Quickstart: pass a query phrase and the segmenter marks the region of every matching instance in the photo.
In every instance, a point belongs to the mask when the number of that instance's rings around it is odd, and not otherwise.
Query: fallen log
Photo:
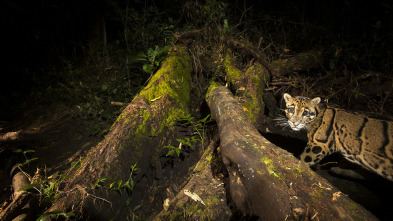
[[[254,125],[261,121],[261,119],[264,113],[263,92],[265,87],[268,82],[270,77],[268,71],[261,64],[257,62],[251,66],[244,72],[236,68],[232,52],[228,48],[225,58],[224,65],[224,69],[226,73],[227,78],[231,84],[232,87],[237,90],[237,98],[241,99],[242,106],[250,120]]]
[[[309,51],[297,54],[296,54],[287,58],[280,59],[272,61],[271,66],[272,70],[272,74],[275,76],[284,76],[292,72],[297,71],[310,70],[308,69],[314,68],[321,67],[323,63],[323,61],[321,53],[316,51]]]
[[[220,132],[221,154],[229,174],[230,195],[236,205],[243,213],[257,216],[262,220],[378,220],[371,213],[350,199],[329,183],[311,170],[308,166],[296,159],[293,155],[271,143],[263,137],[259,133],[251,123],[238,102],[227,88],[212,84],[207,93],[206,99],[211,112],[212,118],[216,120]]]
[[[313,68],[320,67],[323,62],[322,56],[320,52],[312,51],[297,54],[284,59],[280,59],[270,62],[267,58],[267,56],[247,42],[230,38],[228,38],[227,41],[229,45],[233,48],[241,49],[243,51],[252,56],[268,70],[270,75],[274,77],[284,76],[292,72],[302,70],[307,70]]]

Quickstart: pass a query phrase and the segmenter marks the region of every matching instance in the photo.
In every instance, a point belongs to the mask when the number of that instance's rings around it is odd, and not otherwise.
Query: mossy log
[[[235,64],[232,52],[228,49],[225,57],[224,64],[224,68],[228,79],[232,87],[236,89],[236,94],[242,104],[242,106],[251,122],[255,125],[257,122],[261,122],[261,119],[264,113],[265,106],[263,102],[263,91],[270,78],[268,71],[264,66],[257,62],[252,65],[244,72],[238,69]]]
[[[169,56],[162,64],[160,69],[153,75],[148,84],[123,111],[111,128],[105,139],[94,148],[89,151],[85,159],[80,162],[80,166],[72,172],[65,188],[64,193],[47,212],[56,210],[73,212],[83,219],[100,220],[125,220],[133,215],[133,209],[142,203],[130,199],[130,195],[125,192],[108,190],[110,184],[121,180],[123,184],[130,178],[130,166],[135,165],[140,169],[138,174],[133,177],[135,185],[132,194],[133,198],[143,199],[145,203],[141,212],[146,211],[141,217],[148,217],[153,213],[151,208],[159,208],[162,204],[161,197],[157,197],[148,187],[154,184],[157,186],[161,185],[160,180],[164,180],[165,172],[162,168],[160,156],[164,156],[169,150],[163,148],[177,138],[183,138],[176,133],[175,124],[179,116],[189,113],[190,85],[192,66],[191,59],[185,47],[175,47],[169,51]],[[97,188],[97,179],[106,179],[107,186]],[[160,194],[160,190],[154,193]]]
[[[213,84],[208,91],[206,100],[211,111],[212,118],[216,120],[219,129],[221,154],[229,174],[229,184],[230,194],[236,205],[243,213],[257,216],[262,220],[377,220],[372,214],[350,199],[329,183],[311,170],[308,166],[296,159],[293,155],[271,143],[260,134],[251,123],[241,106],[226,87],[221,87]]]

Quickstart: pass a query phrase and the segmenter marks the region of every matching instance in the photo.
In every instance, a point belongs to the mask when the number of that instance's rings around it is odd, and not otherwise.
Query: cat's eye
[[[295,111],[295,108],[291,107],[290,109],[289,107],[289,112],[292,113],[296,112]]]
[[[303,116],[307,116],[309,113],[306,109],[303,113]]]

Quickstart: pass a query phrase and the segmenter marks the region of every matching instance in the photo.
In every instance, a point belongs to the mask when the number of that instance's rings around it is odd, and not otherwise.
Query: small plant
[[[130,203],[131,199],[131,195],[133,190],[134,190],[135,184],[132,177],[134,173],[134,172],[139,170],[140,169],[135,166],[137,165],[136,163],[129,168],[131,169],[129,178],[124,184],[122,179],[113,182],[109,185],[108,190],[113,190],[119,192],[121,195],[123,192],[124,189],[129,195],[129,197],[126,202],[126,205]],[[98,179],[95,183],[94,188],[96,188],[100,186],[104,186],[105,183],[108,178],[100,178],[102,179]]]
[[[72,217],[75,215],[72,213],[67,213],[57,210],[50,212],[44,214],[39,217],[36,221],[40,221],[53,220],[54,217],[56,220],[61,217],[63,217],[67,219]]]
[[[27,150],[23,151],[22,149],[15,149],[17,150],[13,150],[13,152],[18,153],[22,153],[26,160],[22,165],[23,166],[27,164],[29,167],[29,163],[33,161],[38,160],[38,158],[30,158],[30,160],[27,156],[28,153],[33,153],[36,151],[32,150]]]
[[[176,147],[171,145],[169,146],[165,146],[163,147],[169,149],[168,154],[167,152],[166,156],[169,156],[176,152],[177,156],[181,156],[180,155],[181,146],[179,144],[179,147]]]
[[[53,203],[56,196],[56,195],[60,193],[60,185],[64,177],[63,175],[59,175],[59,177],[55,180],[51,180],[50,181],[51,177],[42,177],[40,173],[37,171],[41,171],[38,168],[36,173],[33,178],[30,179],[32,183],[24,186],[17,190],[20,191],[26,191],[32,189],[34,189],[39,192],[40,199],[40,203],[47,204],[51,204]]]
[[[101,178],[97,180],[94,185],[94,189],[101,187],[99,186],[104,186],[107,179],[108,181],[108,178],[107,178]]]
[[[181,126],[186,127],[191,127],[199,135],[200,139],[196,138],[193,136],[189,138],[190,137],[187,137],[183,139],[175,139],[179,142],[179,146],[177,147],[171,145],[169,146],[165,146],[163,147],[169,149],[168,154],[167,152],[166,156],[173,155],[171,154],[176,153],[178,157],[179,156],[183,145],[185,145],[191,147],[191,142],[202,141],[202,146],[204,145],[205,135],[207,124],[211,121],[210,118],[210,114],[201,120],[195,121],[195,117],[194,117],[190,115],[191,114],[181,115],[178,121],[181,123]]]
[[[359,99],[357,98],[361,96],[365,97],[366,95],[363,93],[359,91],[358,87],[355,88],[354,87],[351,91],[355,98],[355,99]]]
[[[189,146],[190,147],[192,146],[191,142],[196,142],[200,140],[201,139],[198,139],[193,136],[191,137],[185,137],[183,141],[183,139],[175,139],[179,142],[179,146],[178,147],[172,146],[164,146],[164,148],[166,148],[170,149],[166,155],[167,156],[172,155],[175,151],[178,157],[180,154],[181,149],[183,145]]]
[[[143,70],[147,73],[152,74],[159,66],[161,62],[162,62],[169,50],[169,46],[165,46],[161,48],[159,48],[156,44],[155,48],[149,48],[147,54],[141,53],[140,53],[136,56],[131,58],[132,63],[133,62],[139,62],[144,63],[143,66]]]
[[[132,193],[134,190],[135,185],[134,181],[132,177],[136,171],[141,170],[135,166],[138,166],[136,162],[135,164],[130,166],[130,174],[128,179],[125,183],[122,179],[113,182],[109,185],[108,190],[111,190],[116,191],[121,194],[122,194],[124,190],[128,195],[128,197],[125,203],[125,206],[129,207],[131,203],[132,197]],[[131,209],[132,220],[140,220],[138,216],[134,213],[140,209],[143,205],[140,204]],[[99,178],[95,183],[93,188],[97,188],[101,186],[105,186],[105,184],[108,179],[109,178]]]
[[[203,146],[205,138],[205,133],[207,128],[207,124],[212,121],[210,119],[210,114],[208,114],[205,118],[201,119],[196,122],[194,121],[195,117],[194,117],[189,114],[184,115],[180,116],[179,121],[179,122],[183,122],[181,124],[181,126],[186,127],[190,127],[196,131],[196,132],[199,136],[202,142],[202,146]]]

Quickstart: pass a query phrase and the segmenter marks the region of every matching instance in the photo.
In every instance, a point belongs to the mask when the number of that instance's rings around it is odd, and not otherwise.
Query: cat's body
[[[286,103],[286,108],[285,112],[288,119],[288,125],[294,130],[307,129],[308,143],[303,153],[301,154],[300,159],[311,166],[316,163],[326,156],[334,152],[339,152],[349,161],[359,164],[368,169],[392,181],[393,181],[393,121],[384,120],[371,117],[362,113],[352,112],[336,107],[320,104],[321,98],[310,99],[305,97],[292,97],[288,94],[284,94],[284,99]]]

